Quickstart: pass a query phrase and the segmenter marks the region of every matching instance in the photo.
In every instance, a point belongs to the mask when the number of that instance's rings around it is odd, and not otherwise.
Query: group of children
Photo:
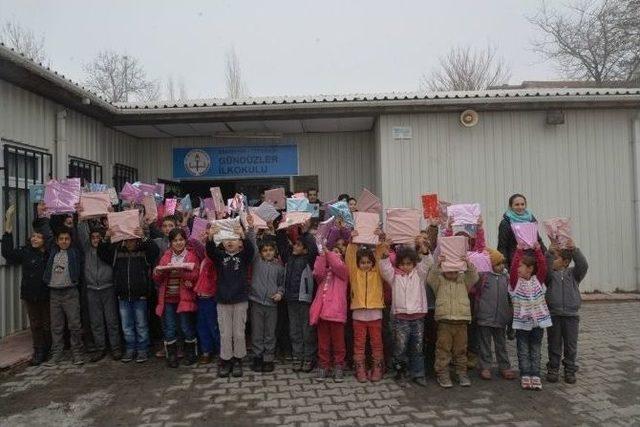
[[[220,229],[214,222],[202,236],[191,235],[189,212],[162,218],[161,226],[144,221],[136,231],[137,238],[111,244],[112,233],[103,219],[78,222],[72,215],[48,218],[41,204],[29,244],[14,249],[12,234],[12,208],[8,209],[1,251],[8,262],[23,265],[21,296],[26,303],[34,344],[33,363],[58,364],[63,358],[66,323],[73,364],[84,363],[82,309],[86,309],[95,347],[89,358],[93,363],[105,357],[109,348],[115,360],[143,362],[149,357],[154,323],[160,320],[164,349],[156,355],[166,357],[168,367],[210,362],[219,354],[218,376],[243,376],[243,359],[247,356],[246,325],[249,318],[253,371],[273,372],[284,318],[295,371],[310,372],[316,368],[316,379],[342,381],[350,354],[357,382],[380,381],[390,368],[399,382],[409,379],[419,386],[426,386],[425,344],[436,347],[433,368],[438,383],[445,388],[452,387],[451,369],[461,387],[471,385],[467,371],[469,350],[477,353],[480,378],[491,380],[494,354],[503,379],[515,379],[505,347],[509,328],[515,331],[521,386],[525,389],[540,389],[541,345],[544,329],[548,329],[549,355],[547,381],[558,381],[561,360],[564,365],[565,382],[575,383],[580,297],[578,286],[587,273],[587,261],[572,241],[562,249],[555,240],[547,251],[542,244],[529,251],[517,244],[512,254],[486,248],[481,220],[473,236],[434,219],[409,245],[393,245],[378,228],[378,245],[362,245],[351,242],[358,234],[339,218],[323,238],[316,238],[317,222],[308,221],[297,227],[278,227],[278,220],[268,223],[268,229],[255,229],[253,215],[247,214],[245,226],[235,226],[236,238],[215,242]],[[492,271],[478,273],[469,257],[464,257],[465,269],[443,272],[439,238],[453,235],[468,237],[470,251],[488,253]],[[513,195],[504,221],[531,220],[523,195]],[[391,331],[392,341],[385,340],[385,330]]]

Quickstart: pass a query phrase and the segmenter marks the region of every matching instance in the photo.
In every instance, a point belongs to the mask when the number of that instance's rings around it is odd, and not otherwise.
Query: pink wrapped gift
[[[452,205],[447,208],[447,212],[448,216],[453,218],[453,222],[452,225],[477,224],[481,214],[480,205],[476,203],[471,204],[458,204]]]
[[[256,229],[267,229],[269,228],[266,221],[264,221],[261,217],[257,215],[256,210],[259,208],[255,207],[248,207],[248,213],[251,214],[253,219],[254,227]],[[245,227],[248,228],[248,223],[246,218],[248,214],[244,212],[241,215],[241,219]]]
[[[109,225],[109,229],[112,233],[111,238],[111,242],[114,243],[126,240],[140,238],[135,234],[135,230],[140,227],[139,210],[128,210],[126,211],[108,213],[107,217]]]
[[[148,223],[156,222],[158,218],[158,211],[156,201],[154,195],[147,195],[143,198],[142,203],[145,211],[144,218]]]
[[[511,227],[514,233],[516,240],[519,244],[523,245],[525,249],[532,249],[537,241],[538,239],[538,224],[534,222],[529,223],[512,223]]]
[[[156,185],[143,183],[141,182],[137,182],[133,184],[132,185],[137,188],[141,191],[143,195],[155,195],[157,189]]]
[[[219,213],[224,213],[226,210],[226,205],[225,205],[221,190],[219,187],[210,187],[211,201],[212,204],[211,209]]]
[[[207,227],[209,223],[207,219],[199,217],[194,217],[194,218],[190,235],[190,238],[193,238],[203,242],[206,240],[206,235],[204,239],[202,238],[202,234],[207,231]]]
[[[367,189],[365,187],[357,201],[357,210],[361,212],[378,213],[379,215],[382,211],[382,204],[379,198]]]
[[[81,178],[70,178],[65,180],[51,180],[45,184],[44,201],[48,214],[72,213],[76,211],[76,205],[80,202],[81,186]]]
[[[569,241],[573,240],[572,235],[570,220],[569,218],[555,217],[547,220],[543,221],[546,233],[550,240],[557,241],[560,248],[565,249],[567,248]]]
[[[219,227],[219,232],[214,235],[214,241],[216,245],[220,243],[225,240],[233,240],[240,239],[240,236],[234,232],[236,227],[240,226],[240,217],[217,220],[212,221],[212,225]]]
[[[488,253],[482,252],[468,251],[467,255],[471,263],[475,266],[477,271],[482,273],[483,272],[489,272],[493,271],[489,255]]]
[[[178,200],[174,198],[168,198],[170,199],[165,199],[164,208],[164,215],[167,216],[174,215],[177,207],[177,204]]]
[[[120,192],[120,198],[121,200],[133,203],[140,203],[144,197],[144,193],[138,188],[134,186],[130,183],[126,182]]]
[[[263,202],[256,208],[252,210],[252,213],[259,217],[263,220],[269,222],[274,221],[280,214],[273,205],[267,202]]]
[[[111,202],[109,194],[106,192],[94,192],[92,193],[83,193],[80,197],[80,211],[79,218],[81,219],[96,218],[108,215],[108,211],[111,206]]]
[[[286,199],[285,192],[284,188],[275,188],[277,189],[265,190],[265,201],[266,201],[273,205],[276,209],[280,210],[284,210],[286,207]]]
[[[194,263],[178,262],[179,263],[174,263],[156,267],[156,270],[160,271],[175,270],[188,270],[190,271],[194,269],[195,265]]]
[[[297,192],[299,193],[294,193],[291,198],[296,199],[305,199],[307,198],[306,193],[302,192]]]
[[[416,236],[420,233],[420,220],[421,212],[416,209],[400,208],[386,209],[386,234],[394,244],[414,244]]]
[[[467,267],[466,263],[464,259],[467,254],[467,238],[463,236],[452,236],[450,237],[443,237],[439,238],[440,253],[445,259],[442,263],[441,267],[443,272],[466,271]]]
[[[357,211],[359,212],[354,212],[355,230],[358,233],[352,238],[352,242],[359,244],[377,245],[379,241],[378,235],[374,234],[379,226],[379,213],[363,212]]]
[[[307,221],[311,219],[311,213],[307,212],[287,212],[284,218],[280,223],[277,230],[285,229],[292,226],[304,224]]]
[[[326,240],[331,230],[334,226],[335,222],[335,217],[331,217],[324,221],[319,223],[315,237],[318,243],[324,243]]]

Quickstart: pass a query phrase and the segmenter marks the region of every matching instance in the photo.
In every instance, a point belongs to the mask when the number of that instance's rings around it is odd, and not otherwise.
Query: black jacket
[[[14,248],[12,234],[5,232],[2,238],[1,250],[2,256],[6,259],[9,264],[15,265],[20,264],[22,267],[22,272],[21,287],[20,291],[22,299],[32,302],[45,301],[49,299],[49,289],[43,278],[48,259],[48,253],[33,248],[29,245],[18,248]]]
[[[278,250],[281,258],[285,266],[285,297],[287,301],[306,301],[313,298],[314,290],[314,285],[312,273],[317,255],[318,257],[317,245],[314,237],[308,232],[301,235],[300,239],[307,250],[307,254],[301,255],[292,255],[292,247],[289,242],[286,230],[279,230],[276,235]]]
[[[254,256],[254,247],[249,239],[243,239],[244,249],[235,254],[231,255],[216,245],[214,241],[207,241],[206,248],[207,255],[215,263],[217,274],[217,288],[216,299],[218,303],[227,304],[233,304],[241,302],[248,301],[249,284],[248,283],[248,272]]]
[[[513,257],[517,247],[517,242],[511,226],[511,222],[508,216],[504,213],[503,218],[499,225],[498,240],[497,250],[505,257],[505,262],[508,270],[510,270]],[[539,234],[538,235],[538,241],[543,252],[546,253],[546,248]],[[533,216],[533,222],[537,221]]]
[[[134,251],[130,252],[120,243],[113,244],[105,242],[101,242],[97,249],[99,257],[105,262],[113,266],[113,277],[116,293],[119,299],[130,300],[134,300],[142,298],[148,298],[151,294],[150,268],[154,265],[159,255],[159,250],[155,242],[149,239],[144,239],[138,243],[138,247]]]

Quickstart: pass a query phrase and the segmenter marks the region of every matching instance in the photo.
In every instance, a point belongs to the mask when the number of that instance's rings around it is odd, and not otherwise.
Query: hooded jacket
[[[178,313],[189,312],[193,312],[197,311],[196,294],[193,288],[196,286],[199,275],[200,267],[200,262],[198,257],[192,250],[187,248],[184,263],[194,263],[194,270],[181,270],[179,273],[179,302],[177,308]],[[171,271],[163,270],[165,271],[154,272],[153,278],[158,286],[158,299],[155,311],[157,316],[162,317],[165,307],[165,299],[166,289],[171,278]],[[165,266],[171,264],[172,254],[172,250],[168,249],[162,256],[158,264],[160,266]]]
[[[319,317],[322,320],[341,323],[345,323],[347,318],[347,294],[348,272],[345,264],[339,255],[330,251],[317,256],[314,267],[314,277],[318,284],[318,291],[316,295],[316,299],[321,298],[323,299]]]
[[[436,298],[435,321],[471,321],[471,309],[468,294],[469,289],[478,281],[479,277],[475,267],[469,263],[467,271],[463,273],[459,273],[455,281],[447,280],[438,266],[434,266],[429,272],[427,282],[434,291]]]
[[[216,297],[218,303],[227,304],[233,304],[247,301],[249,288],[248,279],[248,273],[249,267],[254,255],[254,250],[252,244],[248,239],[243,239],[244,249],[234,254],[229,254],[223,249],[217,246],[214,241],[209,240],[206,245],[206,251],[208,256],[214,263],[218,275]]]
[[[501,273],[487,272],[481,274],[480,282],[476,285],[479,288],[476,294],[475,309],[475,314],[476,320],[479,326],[498,328],[503,328],[510,324],[512,320],[512,310],[509,297],[509,278],[505,270]]]
[[[581,305],[581,298],[579,285],[586,275],[588,270],[588,264],[586,259],[579,249],[575,248],[573,252],[573,258],[574,266],[561,270],[556,271],[551,268],[547,273],[547,280],[546,284],[547,288],[545,297],[551,315],[558,316],[578,316]],[[553,255],[552,251],[547,251],[547,265],[551,266],[553,262]]]
[[[358,268],[357,261],[357,257],[358,245],[351,243],[347,247],[345,258],[345,262],[349,273],[349,277],[351,292],[351,310],[362,309],[380,309],[384,308],[383,282],[379,267],[380,259],[381,245],[378,246],[375,253],[376,263],[369,271],[364,271]]]
[[[380,261],[381,274],[384,281],[390,284],[392,292],[392,314],[426,314],[428,311],[428,303],[425,283],[429,269],[433,263],[433,258],[430,256],[422,256],[422,259],[410,273],[406,273],[392,265],[390,258],[385,258]]]
[[[313,236],[307,232],[303,234],[299,237],[306,249],[307,254],[293,255],[291,245],[288,240],[287,233],[283,231],[279,231],[276,235],[276,239],[278,248],[281,258],[285,265],[285,297],[287,301],[293,301],[310,303],[313,299],[315,288],[312,267],[318,254],[315,240]]]
[[[48,253],[34,248],[29,245],[23,246],[19,248],[14,248],[12,234],[5,232],[2,238],[1,252],[3,256],[9,264],[20,264],[22,267],[22,273],[20,293],[22,299],[26,301],[33,302],[45,301],[49,299],[49,289],[47,284],[43,279],[44,271],[48,261]]]
[[[84,254],[84,282],[88,289],[100,290],[109,288],[113,286],[113,272],[111,264],[104,262],[98,255],[97,248],[91,245],[89,228],[87,223],[84,221],[79,223],[78,228],[78,234],[79,242]]]
[[[277,293],[284,296],[285,292],[284,284],[285,276],[285,268],[276,257],[271,261],[267,261],[263,260],[259,253],[255,233],[251,232],[248,237],[254,249],[254,257],[252,267],[252,273],[251,284],[249,294],[249,300],[262,305],[275,307],[277,304],[271,297]]]

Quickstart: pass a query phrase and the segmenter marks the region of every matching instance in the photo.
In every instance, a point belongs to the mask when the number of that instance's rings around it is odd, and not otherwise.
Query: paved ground
[[[0,426],[29,425],[149,425],[166,426],[214,424],[226,425],[269,424],[275,425],[290,424],[346,425],[357,424],[412,424],[442,426],[493,425],[640,425],[640,303],[592,303],[584,306],[581,331],[578,381],[577,385],[545,384],[542,392],[520,391],[518,383],[501,380],[483,381],[474,376],[471,389],[442,390],[433,382],[425,389],[412,386],[402,388],[388,378],[377,384],[360,385],[350,378],[342,384],[313,382],[310,374],[294,374],[288,365],[281,365],[272,375],[248,373],[241,379],[221,380],[216,378],[214,366],[169,370],[158,360],[141,365],[127,365],[109,360],[77,368],[67,363],[55,368],[37,367],[0,380]]]

